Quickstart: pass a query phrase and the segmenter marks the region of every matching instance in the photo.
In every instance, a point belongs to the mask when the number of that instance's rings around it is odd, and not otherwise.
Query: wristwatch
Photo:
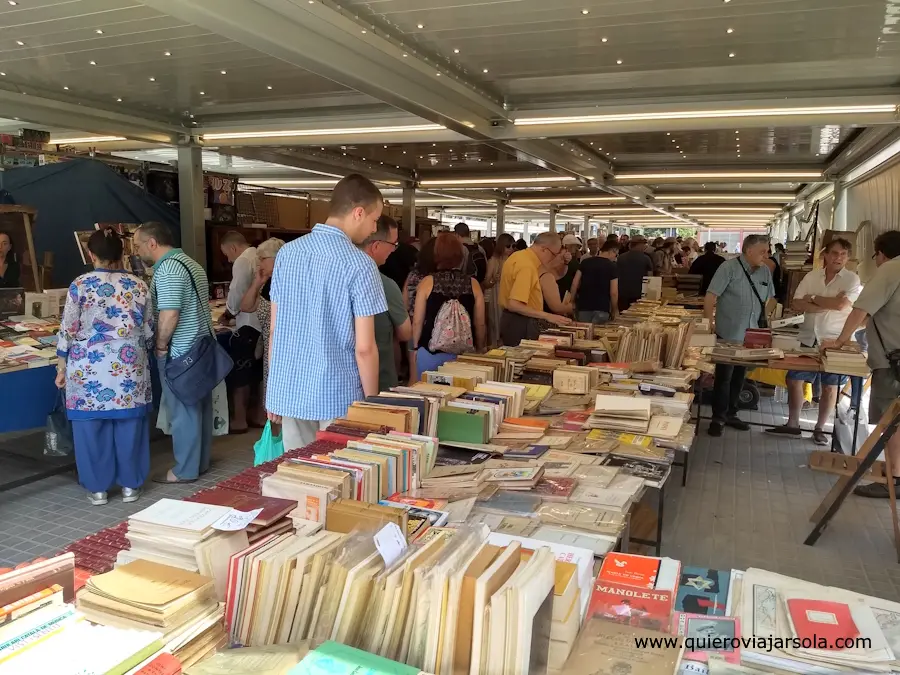
[[[816,304],[817,297],[818,296],[814,294],[812,295],[811,296],[811,300],[813,304]]]

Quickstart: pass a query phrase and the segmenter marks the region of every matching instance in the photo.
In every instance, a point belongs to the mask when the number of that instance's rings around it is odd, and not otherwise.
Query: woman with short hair
[[[107,504],[109,490],[116,485],[122,486],[123,503],[134,502],[138,499],[149,470],[149,430],[148,415],[152,397],[147,352],[153,338],[153,316],[149,288],[142,279],[125,271],[122,264],[123,242],[111,228],[94,232],[88,240],[88,249],[95,269],[76,278],[69,287],[57,343],[58,360],[56,386],[64,391],[68,419],[72,422],[75,456],[79,479],[93,505]]]

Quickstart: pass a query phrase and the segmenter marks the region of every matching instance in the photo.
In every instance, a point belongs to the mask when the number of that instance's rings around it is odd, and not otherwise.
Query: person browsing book
[[[13,249],[13,244],[11,236],[5,232],[0,232],[0,288],[16,288],[20,286],[20,268],[15,251]]]
[[[434,250],[434,263],[435,271],[420,282],[416,294],[413,329],[413,344],[418,345],[415,363],[415,379],[411,371],[410,382],[420,380],[423,372],[435,370],[442,364],[455,359],[458,354],[484,349],[486,338],[485,307],[483,294],[478,281],[459,269],[464,257],[463,245],[454,234],[443,232],[438,235]]]
[[[213,427],[213,413],[212,392],[190,405],[184,403],[173,394],[166,381],[165,372],[168,359],[188,354],[197,339],[213,330],[208,298],[209,285],[206,273],[199,264],[174,245],[174,233],[166,224],[150,222],[141,225],[134,233],[134,242],[137,253],[148,264],[155,265],[151,290],[152,303],[157,316],[156,322],[155,355],[162,388],[160,407],[165,409],[171,430],[175,466],[164,474],[151,479],[157,482],[166,483],[192,482],[209,469]]]
[[[643,277],[653,275],[653,262],[647,251],[647,239],[639,235],[629,240],[627,253],[620,253],[617,261],[619,310],[624,311],[640,298],[642,294]]]
[[[559,236],[552,232],[538,234],[531,247],[516,252],[509,256],[502,269],[498,296],[502,309],[500,334],[503,345],[516,346],[523,339],[536,339],[540,331],[538,320],[543,319],[555,324],[566,325],[572,321],[566,317],[549,313],[544,310],[544,301],[540,281],[541,272],[543,267],[562,255],[563,249]]]
[[[290,450],[306,446],[315,440],[317,431],[345,413],[352,402],[378,393],[379,359],[375,330],[375,317],[388,309],[380,273],[374,261],[359,247],[375,230],[383,209],[383,198],[378,189],[365,177],[353,173],[339,181],[332,191],[327,221],[316,225],[310,233],[286,244],[278,254],[272,276],[270,318],[270,372],[266,403],[270,421],[282,424],[284,448]]]
[[[606,241],[600,251],[599,255],[582,261],[573,281],[571,293],[575,300],[578,321],[586,323],[602,324],[618,316],[618,272],[616,263],[619,247],[618,241]]]
[[[800,329],[800,343],[806,347],[813,347],[838,337],[862,289],[859,277],[845,267],[851,253],[851,243],[844,238],[835,238],[822,250],[823,267],[810,272],[802,279],[795,292],[792,309],[805,314],[804,322]],[[836,403],[838,391],[847,381],[847,376],[826,373],[793,371],[786,372],[789,415],[785,425],[767,429],[769,433],[793,436],[801,436],[800,413],[802,408],[804,383],[812,383],[817,376],[821,377],[822,388],[818,408],[818,418],[813,434],[813,440],[817,445],[826,446],[831,442],[823,429]]]
[[[874,243],[876,271],[859,295],[836,340],[824,342],[823,348],[841,348],[851,341],[856,331],[865,323],[866,327],[865,335],[868,346],[868,366],[872,370],[868,416],[869,424],[877,424],[900,394],[900,358],[897,358],[900,348],[900,231],[892,230],[876,236]],[[894,433],[888,442],[885,452],[890,454],[895,485],[900,490],[900,433]],[[854,488],[854,495],[872,498],[888,498],[890,493],[886,484],[872,483]]]
[[[398,341],[406,342],[413,336],[410,318],[406,310],[401,290],[394,280],[381,273],[381,279],[388,309],[375,317],[375,334],[379,357],[379,392],[398,386],[397,363],[395,352]],[[391,216],[383,215],[378,219],[376,231],[366,239],[362,246],[364,250],[380,268],[398,244],[398,224]]]
[[[714,275],[718,269],[725,261],[723,257],[717,254],[717,244],[714,242],[707,242],[704,247],[704,254],[698,257],[690,266],[689,273],[693,275],[701,275],[700,295],[705,295]]]
[[[763,264],[768,255],[769,240],[766,235],[749,235],[744,239],[741,255],[725,262],[720,266],[713,277],[704,300],[704,313],[718,338],[729,342],[742,343],[747,329],[760,327],[765,320],[765,303],[774,296],[774,286],[770,270]],[[712,420],[707,431],[712,436],[721,436],[723,424],[741,431],[749,430],[749,425],[738,417],[738,404],[746,376],[746,366],[715,364]]]
[[[58,360],[56,384],[64,393],[67,416],[72,424],[75,455],[79,482],[87,490],[90,503],[95,505],[107,504],[109,490],[117,485],[121,487],[123,502],[136,502],[149,472],[149,410],[152,399],[148,353],[153,337],[153,312],[149,288],[143,280],[124,271],[122,263],[123,242],[112,229],[96,230],[88,240],[88,250],[95,269],[76,278],[70,285],[60,326],[57,347]]]

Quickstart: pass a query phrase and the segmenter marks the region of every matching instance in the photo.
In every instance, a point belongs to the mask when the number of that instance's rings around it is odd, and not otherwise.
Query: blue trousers
[[[81,420],[72,420],[76,464],[80,484],[90,492],[105,492],[116,485],[133,489],[142,487],[149,471],[149,418],[145,415],[138,418]]]
[[[428,371],[437,370],[440,365],[456,359],[456,354],[441,353],[433,354],[421,346],[417,351],[416,360],[417,358],[416,369],[416,379],[420,380],[423,372]]]
[[[174,396],[167,384],[164,375],[164,359],[160,359],[157,364],[159,369],[161,388],[163,393],[161,406],[165,406],[167,416],[170,423],[175,463],[172,471],[179,479],[192,480],[209,469],[213,427],[213,409],[211,393],[192,406],[187,406]]]

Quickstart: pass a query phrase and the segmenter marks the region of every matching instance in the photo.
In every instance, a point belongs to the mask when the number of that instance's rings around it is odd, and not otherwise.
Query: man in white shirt
[[[221,252],[232,264],[232,277],[226,302],[226,311],[221,320],[225,323],[235,318],[235,328],[229,340],[228,350],[234,362],[234,367],[226,380],[232,394],[234,411],[231,417],[229,428],[230,433],[238,434],[246,432],[250,426],[261,427],[264,423],[265,413],[262,400],[258,400],[254,410],[250,410],[252,388],[262,381],[261,349],[259,349],[260,327],[256,312],[240,312],[241,300],[252,283],[256,272],[257,259],[255,247],[249,246],[244,236],[237,231],[230,231],[223,236],[220,243]]]
[[[821,345],[823,341],[836,339],[840,334],[857,298],[862,290],[859,277],[845,267],[851,253],[851,244],[844,238],[836,238],[831,240],[823,252],[823,268],[810,271],[798,285],[791,308],[805,313],[805,319],[800,331],[800,342],[807,347]],[[817,423],[813,433],[813,440],[818,445],[829,445],[829,440],[823,429],[836,403],[838,389],[846,383],[847,377],[835,374],[795,371],[788,371],[786,375],[788,394],[789,417],[785,425],[766,430],[774,434],[797,436],[801,434],[799,418],[803,402],[803,383],[814,381],[817,375],[821,375],[822,392],[820,397]]]

